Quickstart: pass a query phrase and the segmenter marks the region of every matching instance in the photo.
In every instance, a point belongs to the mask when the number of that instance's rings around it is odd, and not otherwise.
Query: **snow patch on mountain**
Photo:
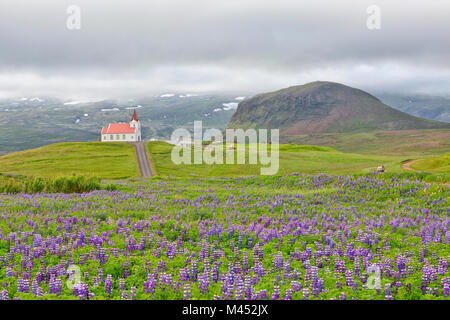
[[[228,103],[223,103],[224,108],[222,109],[227,111],[228,110],[237,109],[238,105],[239,104],[235,102],[232,102]]]

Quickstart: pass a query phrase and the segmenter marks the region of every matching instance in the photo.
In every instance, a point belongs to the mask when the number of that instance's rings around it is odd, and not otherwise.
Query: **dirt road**
[[[141,174],[141,177],[151,177],[152,175],[147,155],[145,148],[145,142],[132,142],[134,143],[130,143],[135,146],[136,150],[136,153]]]
[[[404,162],[401,166],[401,168],[410,171],[418,171],[414,169],[410,167],[412,166],[411,165],[420,160],[422,159],[418,159],[414,160],[408,160]],[[444,183],[443,185],[448,188],[450,188],[450,184],[448,183]]]
[[[404,162],[401,166],[401,168],[409,171],[416,171],[415,169],[411,168],[411,165],[420,160],[422,159],[417,159],[415,160],[408,160]]]

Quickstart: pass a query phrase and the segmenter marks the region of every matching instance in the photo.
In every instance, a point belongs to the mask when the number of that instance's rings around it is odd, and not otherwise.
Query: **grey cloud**
[[[83,94],[95,95],[138,94],[152,90],[183,89],[224,91],[241,90],[257,92],[317,79],[342,81],[352,85],[380,90],[400,90],[440,92],[449,93],[450,71],[450,39],[447,35],[450,25],[446,13],[450,12],[450,2],[438,0],[433,2],[419,1],[406,2],[398,0],[362,1],[234,0],[154,0],[150,1],[60,0],[32,2],[21,0],[3,0],[0,7],[0,95],[43,91],[74,95]],[[79,5],[82,11],[82,28],[78,31],[66,30],[66,8],[71,4]],[[366,8],[373,4],[379,5],[382,11],[382,28],[378,32],[366,29]]]

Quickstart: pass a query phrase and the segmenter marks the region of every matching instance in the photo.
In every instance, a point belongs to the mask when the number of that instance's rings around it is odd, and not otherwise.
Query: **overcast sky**
[[[450,0],[401,1],[331,0],[139,0],[0,0],[0,97],[53,95],[66,98],[100,98],[131,97],[169,92],[201,93],[212,92],[226,92],[257,93],[318,80],[327,80],[340,82],[374,92],[387,91],[392,92],[450,94]],[[81,10],[81,30],[70,30],[65,26],[69,15],[66,11],[70,5],[78,5]],[[378,5],[381,10],[381,30],[368,30],[366,23],[369,15],[366,11],[370,5]]]

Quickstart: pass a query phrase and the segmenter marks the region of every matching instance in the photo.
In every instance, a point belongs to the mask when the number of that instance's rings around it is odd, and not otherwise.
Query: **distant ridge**
[[[364,91],[334,82],[318,81],[303,85],[291,87],[274,92],[259,94],[250,99],[240,102],[236,112],[232,117],[228,126],[230,128],[280,128],[280,135],[299,135],[325,133],[335,133],[358,132],[382,130],[441,129],[450,128],[450,124],[416,117],[397,110],[382,103],[379,99]]]

